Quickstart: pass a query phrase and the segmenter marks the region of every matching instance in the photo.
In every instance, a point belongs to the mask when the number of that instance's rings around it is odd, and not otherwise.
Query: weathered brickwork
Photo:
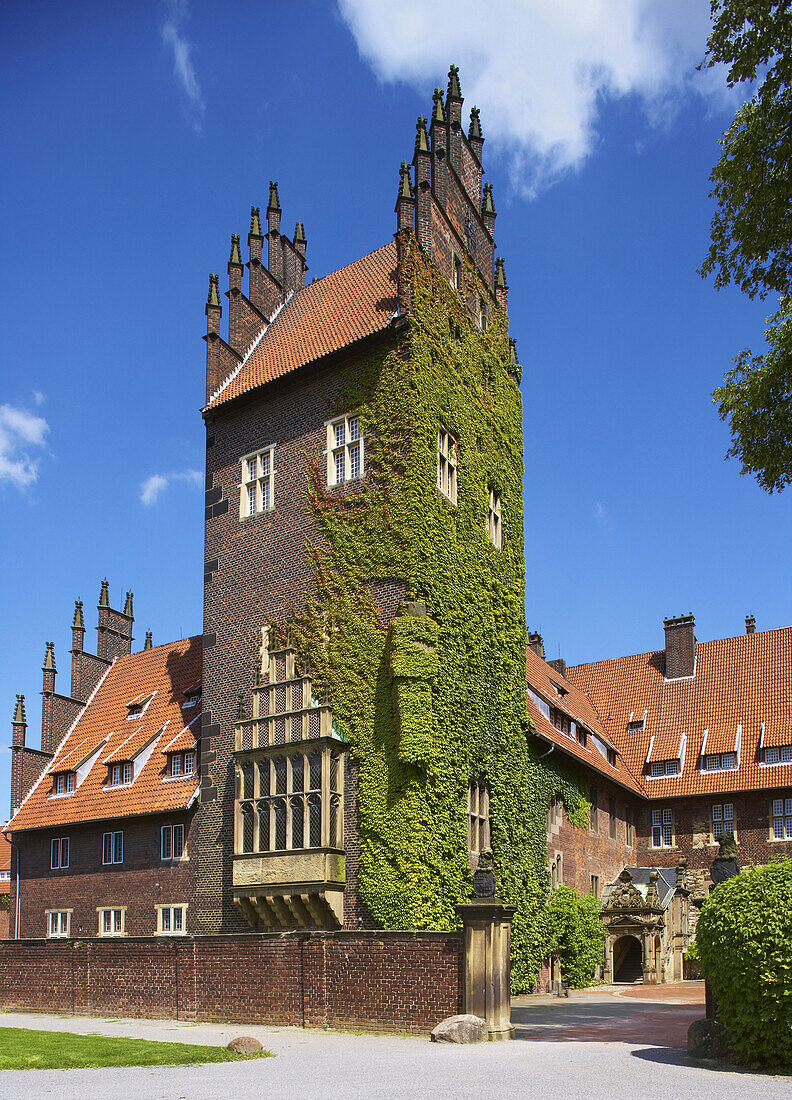
[[[186,928],[191,929],[194,869],[191,812],[175,815],[154,815],[150,818],[114,819],[82,825],[71,825],[25,834],[21,885],[19,936],[27,938],[47,935],[47,910],[71,910],[71,936],[76,937],[96,937],[99,931],[99,908],[124,908],[125,935],[152,935],[156,932],[157,905],[187,904]],[[185,824],[185,857],[176,861],[162,861],[160,828],[164,824]],[[102,864],[102,842],[104,832],[123,831],[123,862],[107,866]],[[51,870],[51,842],[54,837],[69,837],[69,867],[61,870]],[[12,935],[16,933],[13,911],[11,912]]]
[[[273,1024],[306,1027],[425,1033],[443,1018],[461,1011],[463,986],[461,933],[339,932],[209,937],[45,942],[30,940],[0,943],[0,1005],[6,1009],[66,1012],[77,1015],[113,1015]]]

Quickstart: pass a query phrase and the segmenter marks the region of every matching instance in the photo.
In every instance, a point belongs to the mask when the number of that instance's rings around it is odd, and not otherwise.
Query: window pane
[[[270,805],[268,801],[261,801],[258,805],[259,833],[259,843],[258,850],[262,852],[270,851]]]
[[[672,818],[672,813],[671,809],[663,809],[663,824],[671,824],[673,819]]]
[[[287,782],[286,773],[286,759],[283,757],[278,757],[274,763],[275,793],[280,794],[285,794]]]
[[[665,846],[672,846],[673,839],[672,838],[672,829],[670,825],[663,825],[663,841]]]
[[[779,816],[783,814],[783,800],[777,799],[773,801],[772,806],[772,810],[773,816]]]
[[[345,442],[345,428],[344,421],[339,421],[334,426],[334,432],[335,446],[338,447],[343,446]]]
[[[102,927],[103,933],[108,934],[111,930],[111,919],[112,915],[110,910],[104,910],[102,914]]]
[[[161,911],[161,930],[164,932],[169,932],[171,928],[171,912],[169,908],[163,908]]]
[[[722,806],[718,805],[714,805],[712,809],[713,822],[720,822],[722,819]]]
[[[182,771],[182,758],[180,754],[174,753],[171,758],[171,773],[174,777],[180,775]]]
[[[163,826],[161,832],[161,855],[162,859],[168,859],[172,858],[172,826]]]
[[[292,820],[291,824],[292,828],[292,849],[298,849],[303,847],[304,815],[303,798],[294,798],[292,802],[291,814]]]
[[[792,815],[792,798],[786,798],[785,801],[785,815]]]
[[[254,823],[252,810],[248,807],[244,807],[242,813],[242,853],[249,853],[254,851]]]
[[[253,786],[254,782],[253,765],[250,761],[244,761],[241,768],[242,776],[242,788],[241,797],[246,799],[253,798]]]
[[[109,864],[112,859],[112,835],[108,833],[103,834],[103,864]]]
[[[182,858],[184,847],[184,825],[175,825],[173,828],[173,858]]]
[[[286,846],[286,806],[284,800],[278,800],[274,805],[275,833],[275,850],[285,850]]]
[[[792,746],[785,746],[780,749],[780,760],[783,762],[792,762]]]
[[[354,417],[349,419],[349,441],[356,441],[360,439],[359,422],[359,417]]]
[[[184,772],[188,775],[192,774],[194,769],[194,753],[189,752],[185,754],[184,761]]]
[[[113,912],[114,932],[120,934],[122,931],[122,910],[114,910]]]
[[[723,815],[724,821],[732,822],[733,818],[733,804],[725,804],[723,807]]]
[[[773,818],[773,833],[774,839],[783,839],[784,831],[784,823],[783,818]]]
[[[344,452],[340,451],[334,455],[335,469],[335,483],[338,484],[342,483],[345,479],[345,459]]]
[[[349,476],[352,480],[360,478],[360,450],[359,443],[349,447],[350,471]]]
[[[776,748],[767,748],[764,752],[765,763],[772,764],[779,762],[779,750]]]
[[[661,826],[653,826],[652,831],[652,843],[654,847],[661,847]]]
[[[247,494],[247,509],[248,515],[253,515],[256,511],[256,499],[257,487],[255,483],[248,485]]]
[[[59,916],[60,916],[60,930],[61,934],[66,935],[68,931],[68,912],[61,912]]]
[[[268,479],[261,483],[262,499],[262,509],[267,511],[271,506],[270,481]]]
[[[270,474],[271,457],[271,453],[268,451],[261,455],[261,468],[262,476],[266,476]]]
[[[291,758],[292,780],[292,790],[295,792],[302,792],[303,787],[304,758],[301,753]]]
[[[123,861],[123,832],[119,831],[114,833],[113,839],[114,843],[114,862],[119,863]]]
[[[176,932],[181,932],[183,928],[183,910],[180,906],[173,909],[173,930]]]
[[[257,475],[258,460],[257,456],[247,459],[247,480],[254,480]]]
[[[321,802],[318,797],[313,796],[309,798],[309,824],[310,838],[309,843],[311,847],[319,847],[321,844]]]
[[[652,810],[652,825],[660,824],[662,820],[662,815],[660,810]]]
[[[309,788],[312,790],[321,790],[321,756],[317,753],[313,753],[309,758]]]
[[[50,935],[56,935],[58,931],[58,922],[59,914],[54,912],[50,913]]]
[[[341,847],[340,826],[340,799],[337,797],[332,797],[330,807],[330,845],[336,847]]]

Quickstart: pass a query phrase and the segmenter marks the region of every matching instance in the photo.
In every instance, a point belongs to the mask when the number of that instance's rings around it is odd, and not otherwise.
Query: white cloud
[[[4,481],[9,483],[19,490],[25,489],[37,480],[39,459],[32,456],[31,452],[43,446],[49,427],[46,420],[33,414],[22,408],[5,404],[0,406],[0,482]]]
[[[600,502],[596,502],[594,513],[595,520],[602,525],[606,525],[609,520],[608,514],[603,506]]]
[[[34,389],[32,397],[33,396],[34,403],[37,407],[42,405],[46,400],[45,395],[40,391]]]
[[[153,474],[141,483],[140,501],[145,507],[156,503],[161,494],[173,482],[185,482],[191,485],[197,485],[201,483],[203,475],[198,470],[175,471],[165,474]]]
[[[707,98],[720,96],[725,82],[711,72],[699,74],[694,70],[703,56],[710,25],[709,0],[400,0],[398,6],[384,0],[338,0],[340,12],[355,38],[361,54],[382,81],[406,81],[426,93],[428,81],[438,82],[452,61],[459,65],[465,103],[481,107],[484,136],[508,161],[515,189],[529,197],[566,173],[579,168],[597,146],[597,116],[603,100],[637,96],[652,126],[667,126],[690,93]]]
[[[173,51],[174,74],[187,98],[190,122],[196,133],[200,133],[203,126],[203,118],[205,106],[201,89],[191,59],[193,44],[186,39],[182,32],[182,26],[187,14],[187,0],[164,0],[168,13],[161,29],[162,41]]]

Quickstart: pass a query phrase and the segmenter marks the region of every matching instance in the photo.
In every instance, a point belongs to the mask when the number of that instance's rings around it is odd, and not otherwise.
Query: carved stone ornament
[[[620,874],[605,906],[606,909],[639,909],[644,907],[645,903],[643,897],[632,882],[632,874],[625,868]]]
[[[475,897],[490,898],[495,896],[496,890],[493,855],[491,849],[487,848],[480,853],[477,870],[473,873],[473,886]]]

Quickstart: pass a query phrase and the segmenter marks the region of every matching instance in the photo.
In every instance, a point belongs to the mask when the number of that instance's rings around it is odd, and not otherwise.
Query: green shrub
[[[560,958],[562,979],[573,988],[582,988],[591,984],[597,966],[602,962],[603,946],[606,934],[600,914],[600,904],[593,895],[579,896],[574,888],[561,885],[552,892],[546,909],[547,955],[556,955]]]
[[[749,1065],[772,1066],[792,1064],[792,860],[785,859],[760,867],[750,867],[716,888],[703,905],[697,927],[696,941],[704,971],[710,981],[718,1003],[718,1015],[726,1027],[736,1055]]]

